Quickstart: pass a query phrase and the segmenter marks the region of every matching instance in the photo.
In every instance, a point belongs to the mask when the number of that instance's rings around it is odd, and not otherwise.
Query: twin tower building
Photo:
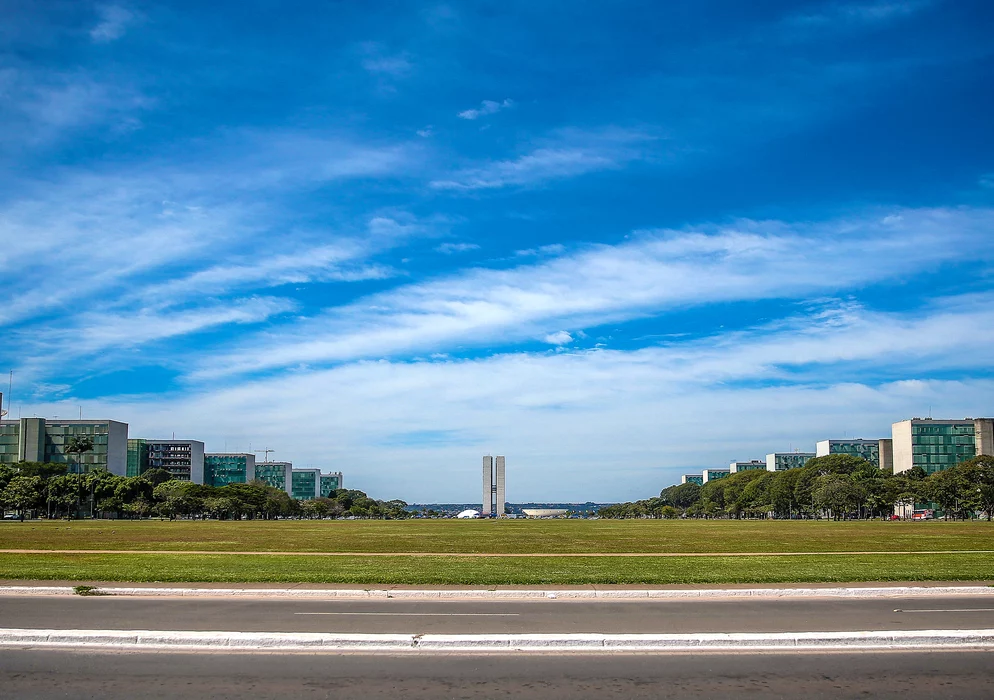
[[[483,457],[483,485],[481,517],[502,517],[505,513],[506,500],[505,489],[505,456],[499,456],[493,457],[489,455]]]

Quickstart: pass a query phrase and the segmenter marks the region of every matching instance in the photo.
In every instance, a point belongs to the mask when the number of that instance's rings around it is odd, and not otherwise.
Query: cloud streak
[[[120,38],[124,35],[128,26],[133,23],[136,17],[134,13],[126,8],[118,5],[103,5],[98,8],[100,22],[91,29],[90,36],[94,43],[108,43]]]
[[[565,326],[582,329],[661,313],[670,310],[731,301],[787,298],[802,299],[933,270],[943,263],[992,258],[994,243],[978,244],[979,234],[994,222],[994,212],[985,209],[941,210],[917,210],[817,223],[743,222],[731,227],[698,230],[646,232],[618,246],[597,246],[540,263],[503,270],[476,269],[444,279],[402,287],[327,312],[294,329],[284,327],[279,335],[253,339],[251,352],[236,351],[208,360],[196,376],[208,377],[310,363],[330,363],[416,352],[445,351],[456,345],[484,346],[497,340],[506,343],[557,332]],[[853,257],[874,261],[873,265],[850,265]]]
[[[483,100],[478,108],[469,109],[459,112],[457,116],[462,119],[470,121],[495,114],[502,110],[512,107],[514,104],[511,99],[505,99],[499,102],[490,100]]]
[[[654,139],[641,132],[613,129],[600,132],[566,132],[553,139],[548,139],[540,146],[516,158],[491,162],[458,170],[447,177],[431,181],[430,185],[433,189],[460,192],[541,185],[546,182],[571,178],[598,171],[619,169],[629,162],[647,158],[647,145]]]

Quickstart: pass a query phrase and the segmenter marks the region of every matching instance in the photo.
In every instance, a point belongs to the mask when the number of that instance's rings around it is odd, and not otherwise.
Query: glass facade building
[[[292,476],[291,495],[294,499],[301,500],[311,500],[318,496],[318,492],[320,473],[319,469],[292,469]]]
[[[340,471],[336,473],[328,474],[327,475],[323,474],[320,475],[320,496],[326,498],[330,497],[333,492],[343,488],[342,483],[342,475]]]
[[[146,471],[148,467],[148,447],[146,439],[129,439],[127,442],[128,447],[127,452],[127,467],[126,476],[131,477],[135,477],[140,475]]]
[[[784,471],[790,469],[802,467],[811,459],[815,457],[815,453],[790,452],[788,453],[772,453],[767,455],[766,464],[767,471]]]
[[[819,457],[835,454],[844,454],[864,459],[880,469],[880,439],[836,439],[834,440],[824,440],[817,443],[815,454]]]
[[[759,460],[752,460],[747,462],[743,461],[732,462],[729,466],[729,471],[732,473],[737,473],[745,471],[758,470],[766,470],[767,466],[766,462]]]
[[[255,456],[251,454],[229,453],[212,453],[204,455],[204,483],[213,486],[222,486],[233,483],[248,483],[255,480]]]
[[[681,483],[684,484],[689,483],[693,483],[699,485],[703,485],[703,475],[697,474],[686,474],[682,476]]]
[[[0,464],[13,464],[19,461],[19,437],[20,433],[18,421],[3,421],[0,425]]]
[[[127,474],[128,424],[110,420],[62,420],[31,417],[13,421],[0,421],[0,463],[41,462],[69,464],[72,471],[87,472],[96,469],[105,469],[115,474],[123,476]],[[92,449],[78,455],[66,451],[74,437],[87,437],[93,442]]]
[[[705,469],[702,473],[702,483],[706,484],[710,481],[724,478],[730,475],[730,470],[726,469]]]
[[[262,462],[256,464],[255,476],[256,480],[261,481],[274,488],[280,489],[291,495],[292,469],[292,463],[288,462]]]
[[[990,439],[992,419],[941,420],[937,419],[912,419],[893,424],[892,430],[895,474],[920,466],[928,475],[949,468],[982,454],[992,454]]]

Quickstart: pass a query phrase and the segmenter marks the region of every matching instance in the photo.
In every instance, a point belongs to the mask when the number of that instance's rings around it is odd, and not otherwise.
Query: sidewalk
[[[0,581],[0,595],[19,596],[74,595],[76,586],[94,587],[90,595],[141,597],[160,597],[334,599],[393,598],[413,600],[538,600],[542,599],[581,600],[619,600],[727,598],[801,599],[806,598],[886,598],[964,596],[994,596],[994,588],[989,583],[937,582],[908,583],[904,582],[833,584],[734,585],[697,587],[679,586],[506,586],[485,587],[475,586],[394,586],[311,584],[278,585],[258,583],[164,583],[17,581]]]

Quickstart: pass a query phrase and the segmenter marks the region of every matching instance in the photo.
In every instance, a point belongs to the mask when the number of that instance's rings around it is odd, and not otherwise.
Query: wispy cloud
[[[98,7],[98,13],[100,17],[100,22],[91,29],[90,36],[95,43],[107,43],[118,39],[124,35],[128,26],[133,23],[136,18],[135,13],[121,5],[103,5]]]
[[[557,332],[565,326],[582,329],[684,307],[739,300],[805,298],[930,270],[945,262],[994,259],[994,239],[980,246],[981,233],[994,223],[991,209],[965,210],[901,210],[899,214],[790,225],[779,222],[749,222],[708,230],[664,231],[639,234],[633,241],[615,246],[597,246],[538,264],[503,270],[477,269],[436,281],[402,287],[329,311],[295,329],[283,328],[279,336],[251,340],[252,350],[218,355],[207,360],[197,376],[214,376],[308,363],[329,363],[415,352],[449,350],[453,345],[488,344],[497,338],[506,343]],[[850,265],[853,258],[875,260],[874,265]]]
[[[467,120],[475,120],[481,117],[492,115],[504,109],[512,107],[514,103],[511,99],[505,99],[502,101],[483,100],[478,108],[468,109],[458,113],[459,118]]]
[[[471,243],[456,243],[448,242],[440,245],[435,248],[436,251],[448,255],[476,250],[480,248],[479,245]]]
[[[563,244],[548,244],[535,248],[523,249],[515,251],[515,255],[519,257],[550,256],[555,255],[559,255],[565,252],[566,248]]]
[[[58,142],[70,135],[89,129],[102,128],[107,133],[120,133],[134,130],[139,126],[142,113],[154,107],[155,101],[124,81],[105,81],[83,70],[64,73],[41,72],[27,69],[9,69],[0,73],[0,94],[4,98],[0,103],[0,145],[6,150],[18,151],[31,147]]]
[[[790,446],[813,447],[815,441],[857,431],[864,437],[886,437],[892,422],[932,408],[941,415],[982,415],[994,398],[994,380],[924,380],[917,377],[930,370],[974,372],[987,361],[983,346],[991,341],[991,323],[990,298],[969,300],[942,300],[917,314],[875,313],[849,308],[827,326],[823,313],[797,317],[781,328],[758,326],[747,331],[712,337],[685,348],[666,346],[627,351],[611,350],[501,354],[479,359],[352,363],[329,369],[303,370],[202,393],[194,389],[172,397],[152,396],[85,403],[87,413],[127,418],[135,435],[152,435],[174,430],[206,440],[208,449],[247,449],[250,441],[287,445],[283,454],[297,463],[342,467],[370,492],[414,501],[465,500],[477,492],[475,461],[480,452],[498,448],[508,455],[509,492],[514,500],[592,498],[589,488],[566,478],[577,470],[596,469],[605,483],[595,498],[607,500],[642,497],[678,479],[680,471],[755,457]],[[26,410],[43,415],[66,415],[79,403],[69,396],[64,403],[32,404]],[[814,384],[811,374],[780,371],[812,364],[832,365],[833,371]],[[338,436],[331,448],[320,433],[300,431],[300,425],[333,424]],[[722,427],[703,442],[685,440],[706,425]],[[903,378],[866,380],[876,367]],[[409,449],[420,440],[437,442],[430,452]]]
[[[933,3],[929,0],[918,0],[896,1],[885,0],[874,2],[852,3],[833,2],[825,4],[815,12],[791,15],[787,20],[788,24],[798,27],[820,28],[838,28],[842,27],[861,28],[887,23],[910,16],[926,8]]]
[[[567,131],[552,139],[547,140],[529,152],[514,159],[492,162],[459,170],[447,178],[431,181],[431,187],[440,190],[465,191],[536,185],[552,180],[566,179],[597,171],[617,169],[629,162],[647,157],[646,145],[653,139],[642,132],[617,129],[609,129],[599,132],[587,132]]]

